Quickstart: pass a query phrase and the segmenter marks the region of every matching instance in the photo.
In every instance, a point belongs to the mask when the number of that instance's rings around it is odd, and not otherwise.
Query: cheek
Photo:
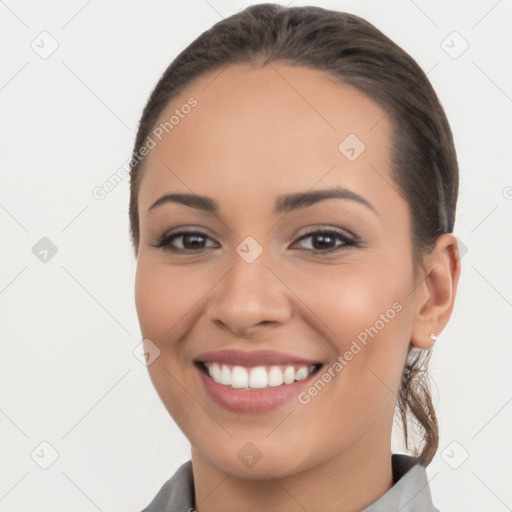
[[[412,310],[408,296],[412,283],[405,264],[401,273],[397,271],[393,262],[381,262],[372,266],[344,265],[333,266],[329,269],[309,275],[303,273],[299,280],[295,280],[297,293],[301,299],[318,316],[315,325],[323,325],[323,334],[339,356],[343,356],[347,363],[343,371],[346,377],[371,382],[379,378],[394,388],[400,376],[409,343]]]
[[[158,340],[160,344],[171,338],[175,339],[182,328],[179,324],[184,322],[193,305],[197,300],[198,293],[201,289],[193,274],[175,267],[165,266],[153,261],[138,260],[135,282],[135,302],[140,326],[143,337]]]
[[[194,310],[193,306],[208,289],[205,285],[201,285],[195,273],[160,263],[150,258],[146,259],[138,257],[135,281],[135,301],[142,337],[150,340],[160,349],[160,354],[147,368],[152,383],[162,402],[179,427],[185,432],[190,432],[189,418],[202,414],[197,409],[199,404],[183,391],[183,386],[187,386],[187,367],[185,363],[185,355],[181,348],[179,341],[190,329],[194,319]]]
[[[318,385],[319,392],[311,388],[306,391],[311,401],[306,407],[306,414],[312,418],[322,418],[327,437],[339,435],[339,429],[344,429],[346,440],[353,440],[378,418],[390,416],[393,410],[409,343],[412,308],[406,296],[410,290],[405,270],[400,279],[388,279],[390,268],[376,266],[372,269],[353,266],[340,267],[325,274],[316,272],[314,288],[310,286],[312,276],[303,276],[300,281],[300,297],[318,316],[315,326],[326,325],[322,330],[326,339],[337,355],[333,357],[333,365],[327,367],[324,373],[331,369],[332,378],[326,375],[328,383],[325,387]]]
[[[389,277],[394,270],[382,262],[374,265],[350,264],[332,265],[322,269],[318,267],[295,276],[294,281],[295,290],[305,304],[310,307],[334,334],[338,334],[344,338],[357,336],[360,332],[376,323],[379,331],[385,326],[387,331],[390,325],[400,323],[401,312],[398,312],[411,288],[406,269],[401,275]]]

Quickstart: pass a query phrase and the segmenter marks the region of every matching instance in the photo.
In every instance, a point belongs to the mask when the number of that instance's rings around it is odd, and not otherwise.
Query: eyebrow
[[[379,217],[378,213],[371,203],[356,193],[348,189],[340,187],[337,187],[328,189],[296,193],[279,196],[276,201],[273,213],[275,214],[284,213],[310,206],[324,200],[336,198],[339,199],[349,200],[363,205],[372,211]],[[207,196],[193,194],[171,193],[167,193],[161,197],[147,210],[148,212],[163,204],[170,203],[178,203],[196,209],[215,214],[219,213],[220,209],[219,203],[215,200]]]

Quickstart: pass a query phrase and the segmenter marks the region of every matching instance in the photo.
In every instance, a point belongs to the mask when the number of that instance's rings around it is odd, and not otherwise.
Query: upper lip
[[[195,362],[215,362],[249,367],[270,365],[296,365],[307,366],[320,364],[320,362],[295,356],[281,352],[270,350],[260,350],[246,351],[230,349],[223,349],[225,350],[210,351],[202,354],[195,358]]]

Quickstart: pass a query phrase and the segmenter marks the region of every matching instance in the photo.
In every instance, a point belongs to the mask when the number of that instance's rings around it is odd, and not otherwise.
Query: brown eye
[[[357,245],[356,241],[348,236],[341,230],[330,229],[328,230],[318,230],[308,233],[300,238],[299,242],[303,240],[311,239],[313,248],[304,250],[321,254],[329,253],[355,246]],[[338,239],[342,243],[335,244]]]
[[[156,244],[151,244],[155,247],[174,252],[197,252],[206,249],[206,241],[211,240],[205,233],[194,231],[181,231],[176,233],[166,234],[159,238]],[[177,246],[175,245],[181,245],[181,247]]]
[[[212,245],[207,246],[207,242],[212,239],[204,233],[197,231],[181,231],[175,233],[165,234],[161,236],[153,246],[168,251],[176,253],[189,253],[198,252],[212,247]],[[323,254],[330,253],[357,246],[357,242],[340,230],[330,229],[326,230],[319,230],[313,231],[302,236],[298,241],[299,242],[310,239],[312,248],[306,248],[302,247],[302,250],[319,254]],[[217,247],[214,243],[213,247]]]

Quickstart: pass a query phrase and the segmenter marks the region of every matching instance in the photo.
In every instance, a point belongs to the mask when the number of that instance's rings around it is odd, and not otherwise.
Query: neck
[[[221,471],[210,463],[199,451],[192,447],[192,461],[195,490],[195,509],[199,512],[246,512],[262,509],[268,512],[299,512],[318,510],[325,512],[358,512],[375,501],[389,490],[393,485],[391,458],[391,450],[388,442],[378,446],[361,438],[357,445],[336,455],[319,465],[311,467],[304,471],[282,478],[270,478],[266,480],[254,480],[236,477]]]

